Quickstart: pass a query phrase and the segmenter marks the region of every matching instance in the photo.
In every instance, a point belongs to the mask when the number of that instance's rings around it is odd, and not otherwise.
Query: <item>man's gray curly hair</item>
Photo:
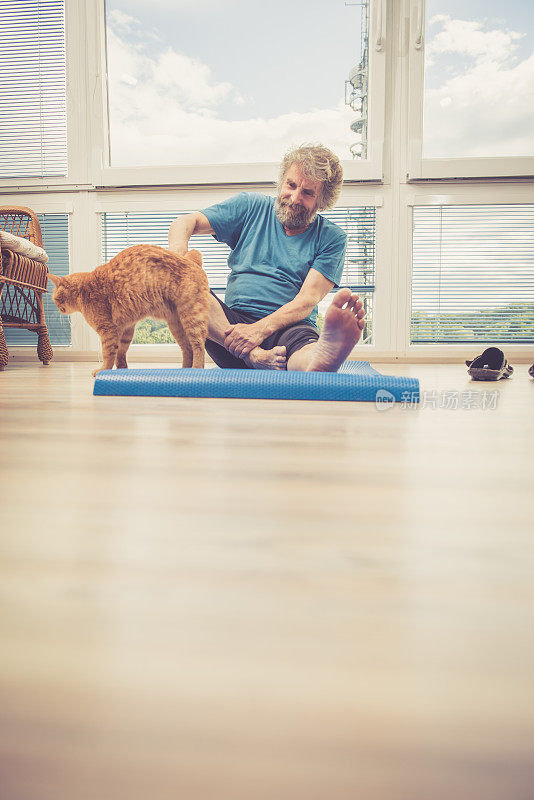
[[[319,180],[323,183],[318,205],[318,211],[328,210],[333,207],[336,203],[340,193],[343,179],[343,170],[339,160],[332,151],[320,144],[309,143],[291,149],[285,154],[280,167],[278,186],[280,192],[285,176],[292,164],[298,165],[307,178],[313,180]]]

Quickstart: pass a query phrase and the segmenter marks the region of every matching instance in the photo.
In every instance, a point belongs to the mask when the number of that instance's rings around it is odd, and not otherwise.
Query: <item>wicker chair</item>
[[[1,251],[0,280],[0,371],[8,364],[8,351],[2,326],[9,328],[24,328],[38,334],[37,353],[40,360],[47,365],[53,357],[53,353],[46,324],[42,296],[46,290],[48,279],[48,268],[45,264],[17,253],[2,244]],[[28,239],[39,247],[43,247],[42,235],[39,222],[33,211],[25,207],[0,207],[0,228],[14,235]]]

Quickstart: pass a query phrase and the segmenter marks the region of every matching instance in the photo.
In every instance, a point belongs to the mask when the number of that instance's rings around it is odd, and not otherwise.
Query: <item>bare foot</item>
[[[356,294],[351,293],[350,289],[340,289],[335,295],[330,306],[327,310],[321,334],[308,367],[307,371],[337,371],[359,340],[365,324],[363,305]]]
[[[244,359],[248,366],[257,369],[286,370],[286,346],[277,346],[270,350],[266,350],[259,347],[254,348],[246,358]]]

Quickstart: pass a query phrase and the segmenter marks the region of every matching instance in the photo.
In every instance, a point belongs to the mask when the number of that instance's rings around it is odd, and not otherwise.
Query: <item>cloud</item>
[[[341,155],[347,152],[347,143],[340,134],[343,123],[342,113],[336,109],[312,111],[306,114],[287,114],[271,119],[258,118],[231,122],[213,117],[173,109],[168,112],[165,132],[154,121],[140,120],[135,130],[123,119],[116,118],[113,127],[113,146],[117,151],[113,161],[114,165],[148,165],[188,163],[192,164],[278,161],[286,148],[291,144],[297,144],[310,139],[323,141]],[[349,114],[347,122],[353,117]]]
[[[150,54],[143,38],[127,42],[122,33],[126,24],[133,26],[132,18],[116,18],[112,15],[108,21],[108,61],[112,162],[113,166],[143,166],[173,164],[193,164],[277,161],[289,145],[308,140],[321,140],[345,158],[349,156],[348,146],[356,139],[349,127],[355,113],[345,106],[342,99],[335,108],[313,109],[305,113],[288,113],[270,118],[257,117],[227,121],[219,111],[224,103],[240,108],[241,116],[248,102],[238,89],[229,83],[215,80],[208,65],[170,48]]]
[[[499,29],[488,31],[483,31],[483,21],[452,19],[447,15],[437,15],[430,20],[430,26],[440,22],[443,28],[431,38],[426,47],[426,56],[431,59],[436,54],[457,54],[467,56],[479,62],[505,62],[510,60],[517,46],[516,42],[524,37],[524,33]]]
[[[169,100],[174,100],[182,103],[185,108],[199,108],[217,105],[228,98],[232,93],[232,86],[228,83],[218,83],[213,81],[209,67],[198,60],[190,58],[169,48],[157,57],[152,67],[153,80],[156,88],[165,91]]]
[[[129,32],[139,26],[139,20],[118,9],[111,9],[107,14],[107,22],[113,26],[113,28],[120,31]]]
[[[142,43],[127,44],[111,27],[108,31],[108,68],[112,101],[119,104],[117,110],[120,115],[127,113],[130,118],[136,107],[142,114],[141,97],[146,101],[149,94],[160,99],[165,113],[168,106],[173,103],[178,103],[185,109],[197,109],[213,107],[232,97],[233,89],[229,83],[217,82],[213,80],[209,67],[201,62],[169,48],[153,57],[146,54]],[[127,97],[122,84],[139,87]],[[159,124],[163,122],[160,115]]]
[[[534,155],[534,54],[522,60],[516,57],[517,42],[525,35],[519,32],[503,30],[484,31],[482,22],[451,19],[445,15],[439,15],[429,22],[442,26],[427,43],[428,61],[426,65],[427,75],[427,87],[425,91],[424,157],[469,157]],[[437,86],[431,84],[437,78],[445,75]]]

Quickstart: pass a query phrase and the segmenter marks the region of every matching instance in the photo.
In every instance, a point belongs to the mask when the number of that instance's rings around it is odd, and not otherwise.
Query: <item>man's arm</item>
[[[295,298],[268,316],[251,324],[239,324],[230,326],[225,332],[226,336],[224,345],[227,350],[237,357],[242,357],[247,355],[270,335],[280,329],[306,318],[317,304],[325,297],[335,284],[313,268],[311,268],[299,292]]]
[[[191,236],[198,234],[213,234],[214,232],[209,221],[205,215],[200,211],[184,215],[179,217],[171,224],[168,237],[169,243],[169,250],[179,255],[186,255],[189,249],[188,244]]]

